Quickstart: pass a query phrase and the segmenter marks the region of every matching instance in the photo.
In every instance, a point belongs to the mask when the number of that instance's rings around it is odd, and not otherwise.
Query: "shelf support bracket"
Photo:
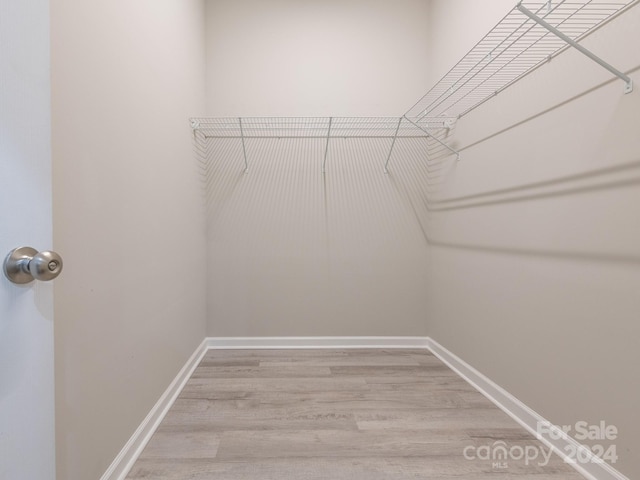
[[[198,130],[200,126],[200,122],[197,120],[192,118],[191,120],[190,118],[190,125],[192,129],[193,137],[194,140],[196,140],[197,130]]]
[[[421,126],[412,121],[404,115],[403,118],[423,132],[429,137],[433,139],[438,143],[454,154],[456,155],[456,161],[460,160],[460,153],[439,139],[427,130]]]
[[[624,81],[625,83],[624,93],[627,94],[633,92],[633,81],[630,77],[609,64],[578,43],[544,20],[532,12],[522,5],[522,2],[519,2],[516,7],[519,11],[541,26],[600,65]]]
[[[248,173],[248,166],[246,150],[244,133],[243,130],[242,118],[240,117],[238,118],[241,137],[241,139],[243,151],[245,170],[244,171],[245,174]]]
[[[323,175],[326,171],[326,164],[328,151],[331,132],[332,125],[332,121],[333,117],[329,117],[329,122],[327,135],[326,139],[326,143],[322,170]]]
[[[403,118],[404,117],[400,117],[392,142],[388,156],[385,165],[384,170],[384,174],[389,174],[388,167],[392,154],[397,138],[399,131]]]

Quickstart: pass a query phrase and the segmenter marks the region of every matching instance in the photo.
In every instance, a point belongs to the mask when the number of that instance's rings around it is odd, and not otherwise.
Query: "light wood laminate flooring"
[[[504,480],[529,478],[533,480],[576,480],[584,478],[554,454],[546,465],[541,456],[549,450],[440,361],[427,350],[354,349],[350,350],[209,350],[126,478],[130,480],[152,479],[157,480],[400,480],[435,479]],[[494,464],[495,460],[466,459],[493,450],[501,441],[517,454],[528,446],[539,451],[539,457],[527,465],[525,460],[507,459]]]

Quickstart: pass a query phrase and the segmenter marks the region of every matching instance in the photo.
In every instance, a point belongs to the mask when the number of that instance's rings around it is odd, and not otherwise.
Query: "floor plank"
[[[212,350],[207,353],[126,478],[130,480],[241,480],[347,480],[414,480],[419,479],[512,480],[528,478],[538,480],[575,480],[583,478],[554,454],[543,464],[541,455],[549,450],[493,404],[426,350],[338,349],[330,350]],[[490,460],[465,457],[465,452],[502,445],[541,452],[538,461],[510,460],[498,464]]]

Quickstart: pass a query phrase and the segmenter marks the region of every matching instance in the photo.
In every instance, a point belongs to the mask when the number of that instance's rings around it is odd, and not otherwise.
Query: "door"
[[[49,55],[49,0],[0,0],[0,263],[9,251],[19,246],[30,246],[40,250],[50,250],[52,246],[51,190],[51,141]],[[0,480],[53,480],[55,476],[53,351],[53,292],[51,283],[35,282],[22,286],[11,283],[0,272]]]

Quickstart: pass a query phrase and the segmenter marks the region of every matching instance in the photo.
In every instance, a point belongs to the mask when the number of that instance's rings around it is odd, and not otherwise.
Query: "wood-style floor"
[[[527,466],[524,460],[506,459],[496,466],[492,460],[469,459],[481,446],[480,455],[502,442],[509,448],[531,446],[549,450],[426,350],[213,350],[208,352],[128,475],[127,479],[181,480],[337,480],[496,479],[575,480],[583,478],[554,454],[548,465],[540,466],[541,457]]]

